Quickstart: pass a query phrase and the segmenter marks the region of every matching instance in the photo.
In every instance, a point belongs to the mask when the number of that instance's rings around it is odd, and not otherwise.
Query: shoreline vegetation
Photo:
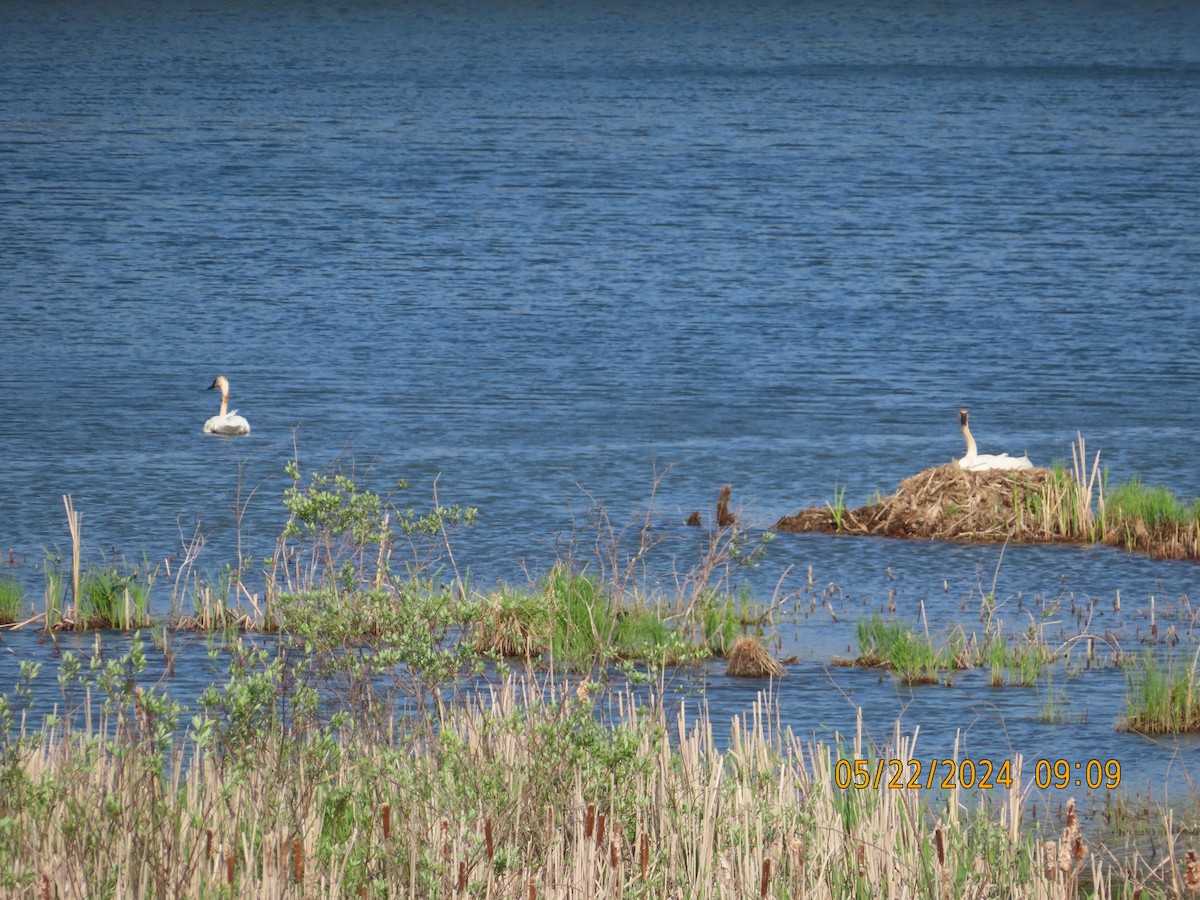
[[[894,493],[854,509],[844,505],[845,488],[835,489],[833,501],[782,517],[772,527],[772,531],[800,533],[808,532],[986,543],[994,542],[1100,544],[1164,559],[1200,559],[1200,499],[1181,501],[1167,487],[1145,484],[1138,476],[1109,489],[1107,472],[1100,469],[1099,452],[1089,466],[1082,436],[1073,448],[1072,468],[1059,464],[1053,467],[1003,471],[967,471],[953,463],[927,469],[902,481]]]
[[[69,571],[47,558],[44,612],[21,623],[20,584],[0,581],[0,616],[14,610],[9,628],[41,623],[44,633],[112,629],[134,633],[127,653],[117,659],[59,649],[61,703],[37,726],[29,721],[40,664],[20,660],[20,682],[0,702],[0,886],[12,896],[381,897],[864,897],[1171,897],[1200,892],[1200,862],[1173,810],[1133,815],[1089,838],[1071,800],[1051,818],[1030,816],[1030,777],[1018,755],[1001,790],[948,785],[902,788],[889,776],[919,760],[913,736],[896,732],[883,748],[867,743],[861,719],[852,740],[802,741],[781,725],[773,680],[750,712],[735,719],[726,749],[719,748],[704,707],[667,709],[667,680],[679,668],[725,658],[730,675],[778,679],[787,671],[759,640],[799,596],[778,585],[769,603],[757,604],[736,587],[736,573],[759,564],[773,535],[754,537],[737,527],[725,488],[718,503],[727,515],[665,597],[646,588],[647,560],[659,540],[648,513],[620,526],[596,502],[564,557],[527,588],[475,589],[455,561],[451,534],[474,523],[475,510],[437,501],[421,512],[405,504],[407,484],[376,494],[341,472],[303,477],[292,461],[282,502],[288,516],[269,558],[242,555],[215,579],[200,573],[204,537],[198,529],[174,565],[84,564],[79,512],[63,497],[72,539]],[[886,668],[903,684],[951,683],[956,669],[987,667],[992,685],[1033,686],[1086,642],[1082,665],[1100,664],[1088,630],[1053,648],[1037,628],[1013,637],[998,619],[994,588],[980,599],[981,631],[937,637],[877,614],[858,621],[859,658],[833,663]],[[1129,665],[1127,729],[1155,735],[1200,729],[1200,651],[1187,663],[1126,655],[1110,644],[1114,665]],[[170,670],[168,629],[212,632],[209,656],[227,667],[189,708],[145,677],[147,660],[139,629],[149,629]],[[172,595],[166,623],[150,617],[150,593],[165,582]],[[858,520],[830,506],[847,530]],[[858,771],[889,775],[858,784]],[[254,634],[271,635],[269,650],[255,644]]]
[[[1200,889],[1196,854],[1179,843],[1169,814],[1148,827],[1168,849],[1161,860],[1117,859],[1087,836],[1071,798],[1054,820],[1031,825],[1028,801],[1029,768],[1018,755],[994,791],[898,787],[894,776],[919,767],[916,739],[896,731],[883,754],[858,732],[849,742],[804,742],[778,725],[778,709],[768,692],[732,724],[727,750],[719,749],[704,711],[669,714],[659,695],[644,702],[584,679],[573,682],[509,677],[474,695],[441,700],[418,714],[385,720],[340,711],[327,718],[304,680],[295,660],[245,657],[222,688],[212,688],[180,741],[181,708],[163,692],[134,686],[140,651],[136,642],[129,655],[106,665],[90,686],[105,698],[102,713],[82,727],[67,713],[35,734],[10,740],[1,759],[0,882],[10,896],[369,897],[896,897],[1175,897]],[[78,670],[63,682],[68,697],[90,680]]]

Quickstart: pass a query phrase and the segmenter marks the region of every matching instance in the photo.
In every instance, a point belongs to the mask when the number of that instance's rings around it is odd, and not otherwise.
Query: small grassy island
[[[902,481],[894,493],[854,509],[843,505],[844,490],[824,506],[803,509],[776,522],[772,530],[784,532],[813,532],[975,542],[1054,542],[1103,544],[1160,558],[1200,560],[1200,501],[1183,502],[1164,486],[1147,486],[1137,477],[1109,489],[1100,471],[1098,453],[1090,469],[1083,464],[1085,447],[1081,438],[1072,471],[1063,466],[1012,470],[970,471],[952,463],[924,470]]]

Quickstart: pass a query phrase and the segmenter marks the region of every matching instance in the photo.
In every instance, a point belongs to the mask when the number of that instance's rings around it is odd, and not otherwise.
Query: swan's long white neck
[[[967,446],[966,457],[971,458],[977,456],[977,446],[969,428],[968,421],[964,417],[961,427]]]
[[[227,414],[228,396],[228,391],[222,388],[221,397],[221,403],[219,416],[223,417]]]

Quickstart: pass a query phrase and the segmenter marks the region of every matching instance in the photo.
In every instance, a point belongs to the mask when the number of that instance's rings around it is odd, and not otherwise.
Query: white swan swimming
[[[1017,457],[1011,457],[1007,453],[996,455],[978,454],[976,444],[968,426],[969,416],[968,410],[964,408],[959,411],[960,425],[967,444],[967,453],[956,462],[961,468],[971,471],[1010,470],[1032,469],[1034,466],[1027,456]]]
[[[229,386],[228,381],[224,375],[218,375],[208,390],[221,389],[221,404],[219,414],[208,419],[203,426],[203,433],[221,435],[249,435],[251,430],[247,420],[237,414],[237,410],[227,411]]]

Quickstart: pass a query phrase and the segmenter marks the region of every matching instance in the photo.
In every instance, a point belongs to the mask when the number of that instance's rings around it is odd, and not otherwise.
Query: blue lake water
[[[296,454],[306,472],[340,461],[380,489],[404,477],[417,507],[432,497],[479,507],[479,524],[455,539],[456,560],[479,588],[545,570],[582,526],[594,499],[620,524],[646,507],[658,473],[653,522],[667,541],[656,574],[665,587],[696,560],[703,535],[678,526],[692,509],[710,521],[719,485],[731,482],[742,521],[757,530],[844,487],[854,505],[962,452],[956,410],[968,405],[981,452],[1027,452],[1038,463],[1068,460],[1079,432],[1116,482],[1137,474],[1188,497],[1200,494],[1200,6],[1184,2],[974,3],[412,4],[283,2],[252,10],[233,4],[13,2],[0,6],[0,557],[40,597],[42,553],[70,547],[61,495],[73,495],[89,559],[175,557],[198,519],[209,540],[200,564],[215,570],[236,559],[239,483],[244,551],[268,556],[282,523],[283,464]],[[1120,757],[1132,781],[1179,784],[1200,774],[1200,747],[1194,739],[1152,741],[1114,732],[1125,676],[1089,673],[1067,683],[1079,723],[1040,725],[1037,689],[990,690],[971,672],[955,688],[897,689],[876,673],[828,668],[853,640],[853,619],[896,598],[898,616],[978,629],[978,593],[995,585],[1014,630],[1029,622],[1028,603],[1080,600],[1110,614],[1119,590],[1126,649],[1138,653],[1152,596],[1194,648],[1197,566],[1070,547],[969,546],[784,535],[738,584],[766,603],[785,569],[795,609],[808,608],[807,576],[836,587],[838,621],[814,614],[780,630],[779,653],[799,657],[781,691],[781,708],[798,732],[851,731],[858,705],[881,742],[900,713],[931,755],[947,755],[957,728],[969,728],[968,753]],[[201,435],[221,372],[254,434],[236,442]],[[758,686],[712,677],[705,692],[718,720],[745,710]],[[2,636],[0,683],[13,681],[17,657],[53,659],[29,632]],[[1076,619],[1047,629],[1066,640]]]

